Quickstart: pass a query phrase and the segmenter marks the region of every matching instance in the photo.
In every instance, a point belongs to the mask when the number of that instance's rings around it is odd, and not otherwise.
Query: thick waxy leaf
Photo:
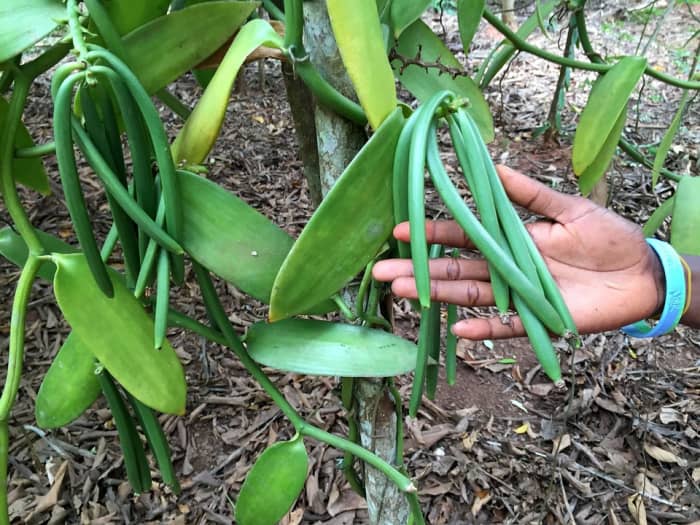
[[[357,0],[350,2],[343,0],[327,0],[327,8],[334,35],[345,66],[361,104],[373,129],[378,128],[382,121],[395,109],[397,102],[394,76],[386,54],[383,36],[377,11],[375,0]]]
[[[57,267],[54,279],[54,292],[60,308],[73,331],[73,336],[83,342],[89,350],[127,391],[146,405],[165,413],[184,414],[186,398],[186,386],[183,369],[173,349],[166,340],[160,350],[153,349],[153,320],[125,286],[117,273],[109,271],[114,290],[114,298],[106,298],[92,278],[86,259],[82,254],[53,254],[52,258]]]
[[[656,186],[660,172],[664,165],[669,151],[673,143],[673,140],[679,129],[686,105],[689,99],[690,94],[688,90],[684,90],[683,94],[679,103],[679,106],[675,114],[669,127],[665,133],[660,144],[655,157],[652,172],[652,186]]]
[[[596,82],[589,96],[588,102],[581,115],[574,138],[572,157],[574,172],[580,176],[596,159],[603,149],[609,137],[620,128],[619,120],[626,107],[630,96],[646,67],[646,59],[642,57],[625,57],[600,78]]]
[[[248,23],[241,29],[229,48],[224,58],[172,146],[173,157],[176,162],[191,165],[200,164],[206,157],[213,146],[221,128],[232,87],[238,72],[246,57],[260,45],[281,48],[283,41],[269,23],[261,19],[256,19]]]
[[[142,25],[160,16],[165,15],[170,4],[170,0],[101,0],[112,22],[120,35],[124,35],[136,29]]]
[[[674,200],[673,216],[671,224],[671,243],[680,254],[695,255],[700,255],[700,213],[700,177],[683,177],[678,185]]]
[[[27,49],[52,31],[58,24],[60,20],[66,18],[65,6],[58,0],[1,0],[0,5],[0,63],[9,59]]]
[[[28,187],[36,190],[44,195],[48,195],[51,191],[49,186],[48,179],[41,158],[12,159],[12,169],[13,175],[16,181]],[[32,147],[34,143],[30,135],[24,125],[20,122],[15,136],[14,147],[19,148]],[[9,105],[3,97],[0,97],[0,128],[4,127]],[[3,190],[0,187],[0,196]]]
[[[394,73],[403,86],[421,101],[428,99],[438,91],[447,89],[462,97],[468,99],[470,103],[467,110],[475,121],[485,142],[491,142],[494,137],[492,117],[490,111],[482,93],[472,79],[466,76],[460,76],[453,78],[437,69],[433,68],[426,69],[416,65],[410,65],[401,71],[402,63],[399,59],[392,61]],[[459,62],[444,44],[440,38],[436,36],[428,26],[419,19],[401,34],[397,44],[397,51],[408,58],[417,56],[420,46],[421,58],[424,62],[439,62],[444,65],[455,68],[463,68]]]
[[[233,194],[213,182],[190,172],[177,171],[183,203],[183,238],[178,240],[193,259],[212,272],[258,300],[269,303],[273,282],[295,240],[263,215]],[[336,309],[332,300],[315,305],[306,313],[327,313]]]
[[[258,4],[254,2],[213,1],[195,5],[157,18],[133,31],[124,37],[123,42],[127,52],[127,62],[148,92],[153,93],[164,87],[216,51],[244,22]]]
[[[485,6],[485,0],[458,0],[457,5],[458,25],[464,53],[468,54],[471,42],[478,29],[483,11]]]
[[[94,356],[82,342],[71,332],[54,359],[43,380],[37,395],[35,406],[35,416],[38,425],[43,428],[54,428],[63,426],[68,424],[81,415],[97,398],[101,391],[99,381],[95,373],[96,360]]]
[[[19,267],[23,267],[28,256],[28,249],[23,239],[8,226],[0,229],[0,255],[1,255]],[[77,248],[71,246],[56,237],[39,230],[34,230],[45,249],[50,253],[54,252],[61,253],[74,253],[78,251]],[[42,278],[48,281],[53,280],[55,270],[55,266],[51,261],[46,261],[42,263],[37,275]]]
[[[258,458],[248,474],[239,494],[235,509],[236,522],[240,525],[275,525],[290,509],[303,489],[307,475],[308,463],[308,456],[301,436],[297,435],[290,441],[276,443],[266,449]]]
[[[430,0],[392,0],[390,11],[390,20],[395,38],[398,38],[405,29],[418,19],[425,10],[431,4]]]
[[[405,121],[401,109],[397,108],[351,162],[316,211],[287,256],[274,282],[270,307],[270,320],[277,320],[301,313],[338,291],[372,259],[390,234],[393,224],[392,197],[392,173],[394,152],[397,140]]]
[[[352,377],[389,377],[412,371],[416,365],[416,346],[412,343],[387,332],[346,324],[307,319],[288,319],[275,323],[256,323],[247,330],[246,342],[249,354],[257,362],[277,369],[305,374]]]
[[[643,228],[643,233],[645,237],[653,237],[664,221],[667,218],[672,214],[675,201],[675,195],[674,195],[662,203],[652,214],[644,225]]]
[[[579,187],[582,194],[588,195],[601,177],[603,177],[616,151],[618,142],[622,133],[626,119],[627,110],[624,108],[617,121],[612,129],[595,159],[588,166],[579,176]]]

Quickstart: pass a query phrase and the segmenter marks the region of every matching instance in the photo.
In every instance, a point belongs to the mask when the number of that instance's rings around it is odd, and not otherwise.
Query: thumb
[[[584,207],[594,206],[590,201],[574,196],[560,193],[529,177],[502,165],[498,165],[496,168],[505,190],[511,200],[536,214],[564,223],[568,222],[569,218],[580,215]]]

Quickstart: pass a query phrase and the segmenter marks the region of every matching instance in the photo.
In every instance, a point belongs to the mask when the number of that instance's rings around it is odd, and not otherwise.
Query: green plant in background
[[[498,307],[505,315],[512,299],[544,371],[557,386],[564,385],[550,332],[579,345],[572,319],[542,259],[505,194],[484,144],[494,137],[491,114],[482,92],[519,49],[568,68],[599,72],[574,136],[573,165],[584,194],[603,176],[619,145],[653,170],[653,180],[662,175],[681,181],[675,197],[662,205],[649,229],[673,213],[672,242],[688,253],[700,253],[693,231],[697,231],[697,179],[670,173],[663,166],[691,91],[700,89],[700,81],[678,79],[649,67],[643,57],[624,57],[608,63],[593,50],[586,31],[583,3],[538,2],[535,13],[514,33],[479,2],[453,1],[465,52],[483,17],[506,37],[471,79],[441,40],[419,19],[430,1],[396,0],[326,1],[332,30],[359,104],[340,93],[313,65],[304,46],[302,0],[263,1],[270,17],[285,20],[284,38],[265,19],[251,17],[258,3],[223,0],[185,3],[83,0],[6,0],[0,10],[0,87],[12,95],[0,99],[0,190],[13,226],[0,230],[0,254],[22,267],[13,302],[8,369],[0,403],[0,525],[9,523],[7,508],[8,423],[21,378],[25,319],[34,278],[53,280],[56,301],[72,330],[47,372],[36,400],[36,420],[45,429],[70,424],[103,393],[114,416],[129,482],[136,493],[150,490],[151,476],[137,429],[142,430],[165,483],[179,491],[168,447],[154,411],[178,414],[185,412],[186,386],[182,365],[165,337],[167,326],[179,326],[229,348],[295,427],[294,438],[270,446],[258,459],[236,499],[235,516],[240,524],[274,524],[290,509],[304,485],[308,461],[304,439],[320,440],[345,452],[343,470],[354,489],[367,497],[356,459],[375,468],[403,493],[413,523],[424,523],[416,492],[403,464],[402,402],[386,378],[397,413],[396,456],[387,460],[360,446],[352,408],[358,395],[353,378],[389,377],[415,371],[408,413],[415,417],[424,391],[429,398],[435,394],[442,345],[440,339],[441,306],[430,299],[428,260],[444,255],[442,247],[425,244],[424,174],[427,170],[446,207],[488,260]],[[245,58],[261,46],[278,50],[322,107],[374,131],[329,192],[296,241],[235,195],[198,175],[220,132],[232,86]],[[348,437],[331,435],[300,417],[259,365],[302,373],[342,377],[342,399],[350,420]],[[628,103],[643,74],[685,89],[686,94],[652,162],[623,139]],[[383,290],[370,278],[373,262],[388,253],[412,258],[419,293],[420,331],[417,346],[390,333],[392,326],[378,308]],[[17,183],[45,194],[49,187],[39,156],[57,156],[61,184],[79,245],[70,246],[32,227],[17,192]],[[75,58],[58,66],[52,74],[54,143],[34,145],[21,120],[31,83],[61,61],[72,48]],[[232,328],[211,280],[212,273],[270,306],[269,321],[252,325],[242,340]],[[570,26],[591,62],[554,55],[524,41],[556,8],[569,14]],[[101,247],[93,231],[76,168],[75,145],[103,187],[114,223]],[[217,50],[237,32],[191,113],[165,88]],[[184,282],[186,259],[191,266],[210,320],[207,325],[170,308],[171,284]],[[436,132],[446,126],[479,217],[467,207],[441,162]],[[150,98],[154,94],[186,118],[173,144],[168,143],[161,119]],[[23,54],[52,31],[61,39],[36,58],[26,61]],[[389,239],[394,224],[408,219],[412,224],[410,246]],[[444,355],[448,383],[455,383],[455,339],[449,336]],[[421,102],[414,112],[397,100],[395,78]],[[342,289],[361,271],[365,271],[353,305],[343,299]],[[343,322],[310,320],[299,315],[340,311]],[[122,273],[106,264],[118,243],[122,256]],[[448,305],[448,324],[456,321],[455,305]],[[555,94],[557,104],[568,83],[561,81]],[[692,78],[697,56],[686,73]]]

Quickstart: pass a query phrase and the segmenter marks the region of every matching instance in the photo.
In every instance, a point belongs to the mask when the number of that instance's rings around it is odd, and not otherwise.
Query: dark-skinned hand
[[[636,225],[584,198],[560,193],[528,177],[506,167],[498,166],[498,174],[511,201],[546,219],[527,224],[527,228],[561,291],[581,334],[615,329],[651,316],[661,308],[665,293],[662,268],[657,257],[645,241],[641,229]],[[430,261],[431,296],[434,300],[466,306],[493,306],[494,300],[486,262],[482,259],[444,259]],[[506,324],[496,316],[489,318],[470,318],[456,323],[452,331],[459,337],[477,340],[507,338],[525,335],[519,318],[513,315]],[[379,281],[392,282],[393,294],[408,298],[417,298],[411,260],[392,259],[376,262],[372,275]],[[456,248],[475,249],[460,226],[454,221],[430,221],[426,223],[427,242]],[[409,223],[396,225],[393,234],[399,240],[409,242]]]

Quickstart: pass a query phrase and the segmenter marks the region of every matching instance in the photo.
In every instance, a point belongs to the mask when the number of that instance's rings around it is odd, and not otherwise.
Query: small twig
[[[389,61],[398,60],[402,63],[399,69],[399,74],[403,74],[406,68],[411,65],[415,65],[428,71],[428,69],[437,69],[440,75],[445,74],[449,75],[452,79],[462,76],[467,76],[467,73],[461,68],[447,66],[441,62],[439,56],[435,62],[425,61],[422,58],[422,46],[418,46],[418,51],[415,57],[408,57],[393,49],[389,52]]]

